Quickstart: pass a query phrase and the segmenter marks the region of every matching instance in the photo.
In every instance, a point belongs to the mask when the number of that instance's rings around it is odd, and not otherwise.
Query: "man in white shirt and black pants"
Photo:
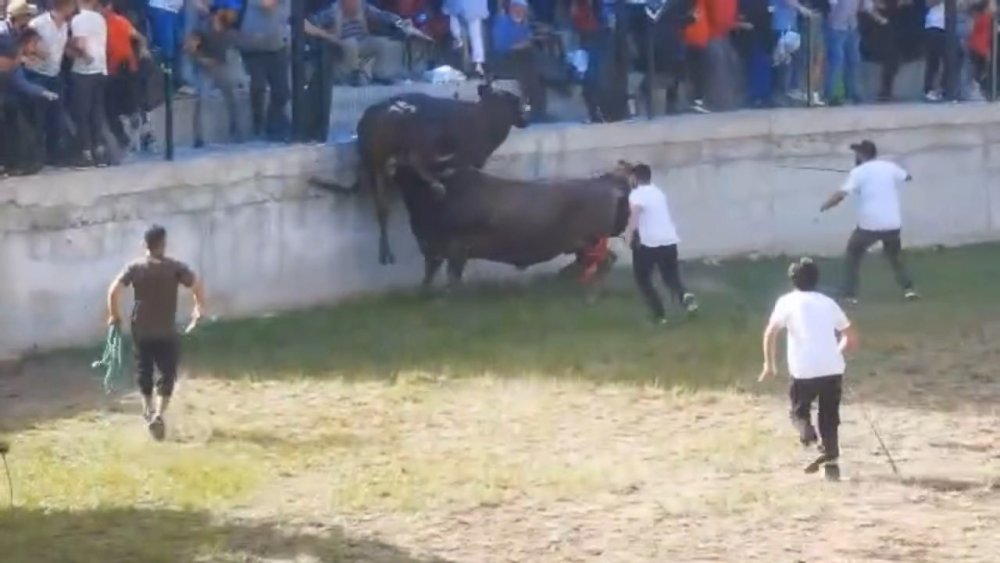
[[[855,196],[858,215],[858,223],[848,242],[846,275],[842,295],[850,303],[856,302],[860,265],[868,249],[877,242],[881,242],[884,254],[893,269],[897,282],[902,287],[906,300],[914,300],[919,297],[902,259],[901,228],[902,218],[897,184],[912,180],[911,175],[893,162],[878,159],[876,145],[867,139],[851,146],[856,158],[856,165],[849,174],[845,184],[821,206],[822,213],[840,204],[849,195]]]
[[[787,334],[787,365],[792,379],[789,392],[791,421],[798,431],[801,445],[808,446],[817,442],[817,433],[812,424],[811,407],[814,400],[818,402],[818,423],[821,455],[806,467],[806,473],[816,472],[822,465],[829,480],[839,480],[839,413],[842,391],[842,381],[846,366],[844,352],[855,347],[857,340],[857,334],[844,312],[834,300],[816,291],[819,280],[819,268],[811,259],[804,258],[789,267],[789,276],[794,289],[777,300],[763,336],[764,365],[758,381],[762,381],[777,371],[777,336],[783,329]]]
[[[103,135],[105,124],[105,89],[107,77],[107,26],[104,16],[100,13],[97,0],[80,0],[80,12],[71,20],[70,27],[71,39],[67,51],[74,59],[70,73],[71,109],[76,126],[81,147],[80,166],[85,167],[104,164],[107,151]]]
[[[655,322],[665,325],[666,321],[664,306],[651,280],[654,269],[658,269],[665,284],[690,314],[698,309],[694,295],[686,290],[680,278],[678,256],[679,239],[671,215],[665,193],[651,182],[651,168],[643,163],[633,167],[629,179],[632,189],[629,196],[630,218],[624,234],[625,240],[631,242],[634,276],[645,300],[653,313]]]

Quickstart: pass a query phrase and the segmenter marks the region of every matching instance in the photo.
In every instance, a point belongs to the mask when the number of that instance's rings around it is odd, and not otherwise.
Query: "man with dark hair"
[[[179,285],[191,288],[195,300],[188,332],[196,326],[204,311],[204,294],[201,282],[186,264],[166,256],[166,231],[163,227],[155,225],[145,232],[146,255],[130,263],[116,278],[110,286],[107,299],[108,324],[120,324],[118,301],[122,290],[127,287],[133,287],[134,303],[131,318],[131,329],[137,357],[138,384],[142,395],[144,417],[154,438],[161,441],[165,434],[164,414],[171,398],[177,375],[180,348],[178,335],[175,326]],[[155,382],[158,400],[153,404],[154,368],[158,369],[160,377]]]
[[[876,145],[869,139],[850,145],[855,154],[855,166],[849,174],[845,184],[822,205],[820,211],[824,212],[838,205],[849,195],[854,195],[857,203],[858,223],[848,242],[847,249],[847,271],[842,297],[850,303],[856,303],[860,265],[868,249],[877,242],[881,242],[885,256],[893,269],[898,283],[904,291],[904,297],[911,301],[919,298],[909,274],[902,260],[901,229],[901,212],[897,184],[912,180],[912,176],[895,163],[877,158],[878,153]]]
[[[17,37],[0,34],[0,176],[7,174],[27,174],[37,172],[42,166],[37,140],[38,133],[37,128],[28,117],[33,114],[31,104],[37,101],[51,102],[59,99],[57,94],[27,80],[21,63],[26,52],[34,49],[38,41],[38,35],[34,30],[26,29]]]
[[[789,393],[791,405],[791,421],[798,431],[801,444],[806,447],[817,442],[817,434],[812,422],[811,407],[814,400],[818,401],[818,420],[821,455],[806,467],[806,473],[814,473],[823,465],[827,479],[838,480],[840,475],[838,466],[839,450],[838,430],[843,375],[846,368],[844,352],[855,347],[857,342],[857,333],[843,311],[834,300],[816,291],[820,276],[818,267],[810,258],[803,258],[789,267],[789,276],[794,289],[780,298],[776,302],[763,336],[764,365],[758,381],[763,381],[777,372],[777,336],[783,329],[787,335],[787,365],[792,379]]]
[[[679,239],[670,213],[668,201],[664,192],[652,183],[649,165],[639,164],[632,168],[629,180],[632,190],[629,195],[630,213],[629,222],[623,235],[626,241],[630,241],[633,253],[633,269],[635,278],[642,294],[653,314],[656,323],[666,324],[664,307],[651,279],[654,268],[658,269],[664,282],[689,313],[695,312],[698,307],[694,295],[686,290],[680,278],[678,258],[678,247]]]

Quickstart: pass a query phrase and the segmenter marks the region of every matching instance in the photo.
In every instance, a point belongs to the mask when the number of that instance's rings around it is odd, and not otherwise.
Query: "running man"
[[[202,284],[191,269],[183,263],[166,256],[167,233],[163,227],[154,225],[145,232],[146,255],[128,264],[111,284],[107,298],[108,324],[120,324],[119,305],[120,293],[127,287],[132,287],[134,294],[134,305],[131,317],[131,331],[136,352],[138,384],[142,395],[143,415],[152,436],[158,441],[165,437],[164,415],[169,404],[177,377],[180,348],[179,338],[175,326],[179,285],[191,288],[195,300],[188,332],[195,327],[203,314],[205,301]],[[154,405],[154,367],[159,371],[159,378],[155,380],[157,399]]]
[[[818,421],[821,455],[806,467],[806,473],[815,473],[822,465],[828,480],[839,480],[839,446],[838,431],[843,376],[846,366],[844,352],[853,349],[857,343],[857,333],[841,308],[834,300],[816,291],[820,275],[818,266],[808,257],[790,265],[788,273],[794,290],[777,300],[763,336],[764,365],[758,381],[763,381],[777,372],[777,336],[783,329],[787,335],[787,364],[791,379],[789,394],[791,421],[798,431],[801,444],[807,447],[817,442],[817,434],[812,422],[811,408],[814,400],[818,400]]]
[[[867,139],[850,146],[855,154],[856,165],[850,172],[844,185],[822,205],[820,211],[824,212],[838,205],[849,195],[855,196],[858,216],[857,226],[849,238],[846,255],[846,274],[841,297],[849,303],[856,303],[860,265],[868,249],[877,242],[881,242],[884,254],[893,269],[897,282],[903,290],[905,299],[913,301],[919,298],[902,258],[901,228],[902,221],[898,189],[898,183],[912,181],[912,175],[891,161],[878,159],[876,145]]]
[[[679,238],[670,213],[667,197],[663,191],[652,183],[650,166],[643,164],[634,166],[629,177],[631,191],[629,196],[630,214],[629,222],[623,234],[624,239],[631,243],[634,276],[642,294],[654,317],[654,321],[660,324],[667,324],[664,307],[652,281],[653,268],[658,269],[665,284],[689,313],[694,313],[698,308],[695,296],[686,290],[680,278],[678,255]]]

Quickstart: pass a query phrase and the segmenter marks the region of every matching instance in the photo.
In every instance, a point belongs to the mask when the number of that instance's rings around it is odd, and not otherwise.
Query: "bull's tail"
[[[353,185],[348,186],[329,180],[316,177],[311,177],[308,181],[309,185],[327,191],[339,194],[354,195],[361,191],[361,182],[356,180]]]

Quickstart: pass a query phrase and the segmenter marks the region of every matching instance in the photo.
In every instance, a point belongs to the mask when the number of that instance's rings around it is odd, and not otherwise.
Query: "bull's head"
[[[484,83],[479,86],[477,91],[481,101],[490,106],[491,110],[499,112],[510,117],[512,125],[519,128],[528,127],[531,108],[530,104],[511,92],[493,87],[493,77],[488,75]]]

